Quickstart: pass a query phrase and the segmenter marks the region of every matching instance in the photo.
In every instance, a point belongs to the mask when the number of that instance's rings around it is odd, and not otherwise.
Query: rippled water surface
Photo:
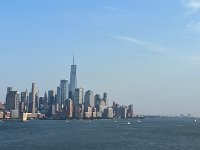
[[[130,126],[127,120],[122,120],[115,122],[112,120],[93,120],[89,122],[85,120],[74,120],[67,122],[63,120],[32,120],[28,122],[8,121],[0,122],[0,150],[73,150],[121,150],[200,150],[200,119],[196,122],[192,119],[144,119],[139,122],[136,120],[132,120]]]

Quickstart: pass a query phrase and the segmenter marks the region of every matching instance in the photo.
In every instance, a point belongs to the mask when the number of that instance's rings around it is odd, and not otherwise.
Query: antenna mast
[[[73,66],[74,64],[74,60],[75,62],[74,56],[74,52],[73,55]]]

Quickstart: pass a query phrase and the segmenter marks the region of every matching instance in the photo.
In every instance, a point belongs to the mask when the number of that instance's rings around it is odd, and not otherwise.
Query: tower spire
[[[74,52],[73,55],[73,66],[74,64],[74,60],[75,62],[74,56]]]

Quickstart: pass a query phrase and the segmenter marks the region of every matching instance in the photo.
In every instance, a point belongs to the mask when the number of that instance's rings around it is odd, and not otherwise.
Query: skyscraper
[[[35,95],[35,112],[38,112],[39,104],[39,91],[37,91]]]
[[[57,92],[56,103],[60,104],[59,105],[60,108],[61,104],[61,88],[59,87],[57,87]]]
[[[84,104],[85,108],[89,107],[87,106],[94,107],[94,93],[90,90],[89,90],[85,92],[84,101],[85,106]]]
[[[73,116],[73,101],[70,99],[68,99],[67,102],[67,118],[72,118]]]
[[[35,109],[36,103],[35,102],[36,98],[35,100],[36,96],[36,88],[35,83],[32,83],[32,91],[31,89],[32,93],[31,91],[32,95],[30,96],[32,96],[31,100],[32,98],[32,113],[35,113],[36,111],[36,107]]]
[[[20,95],[19,97],[19,92],[15,91],[12,91],[8,90],[8,92],[6,96],[6,109],[11,110],[19,110],[18,103],[19,105],[19,101]]]
[[[21,102],[29,103],[28,102],[29,94],[27,90],[25,92],[21,92]]]
[[[132,104],[128,106],[127,115],[128,118],[133,118],[134,114],[133,113],[133,105]]]
[[[46,92],[45,91],[44,98],[44,108],[48,108],[48,97]]]
[[[103,95],[103,99],[105,100],[106,104],[107,107],[108,103],[108,97],[106,92],[104,92]]]
[[[29,98],[28,102],[29,100],[28,105],[28,112],[31,113],[32,113],[32,92],[29,92]]]
[[[78,106],[83,104],[83,88],[76,88],[74,94],[74,98],[73,102],[74,106]]]
[[[61,98],[61,109],[65,104],[65,99],[66,101],[69,97],[68,94],[69,96],[68,82],[68,80],[61,80],[60,84]]]
[[[27,90],[25,92],[21,92],[21,112],[28,112],[28,110],[29,104],[28,106],[29,102],[29,94]]]
[[[100,94],[96,94],[94,98],[95,103],[95,107],[99,106],[99,105],[101,98]]]
[[[43,109],[44,107],[44,97],[40,97],[39,100],[39,105],[38,109],[39,111]]]
[[[11,90],[12,92],[12,87],[7,87],[7,95]]]
[[[72,98],[73,99],[74,94],[76,87],[77,89],[77,84],[76,69],[76,65],[74,63],[74,54],[73,56],[73,65],[71,65],[70,79],[69,92],[69,98]]]
[[[48,100],[49,106],[53,106],[51,105],[55,103],[55,91],[53,90],[49,90],[48,93]]]

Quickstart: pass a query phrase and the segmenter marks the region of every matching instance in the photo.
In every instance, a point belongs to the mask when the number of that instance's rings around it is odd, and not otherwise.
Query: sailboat
[[[117,118],[114,118],[114,123],[116,123],[117,122]]]
[[[68,124],[69,120],[67,117],[65,121],[66,122],[67,122]]]
[[[131,124],[130,119],[129,119],[127,124],[130,125]]]

